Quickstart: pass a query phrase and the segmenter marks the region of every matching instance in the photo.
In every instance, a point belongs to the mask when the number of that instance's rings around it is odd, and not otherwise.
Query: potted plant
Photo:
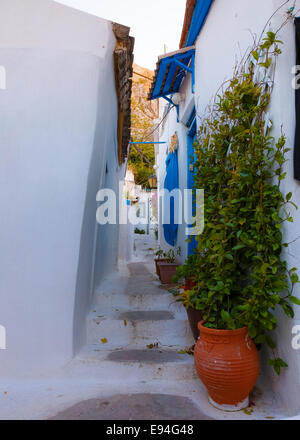
[[[178,266],[178,265],[175,261],[177,255],[178,257],[181,253],[181,249],[179,246],[176,250],[170,249],[168,252],[163,254],[165,259],[166,260],[158,260],[157,264],[160,278],[162,284],[171,284],[174,276],[176,274],[176,270]]]
[[[247,407],[249,400],[249,395],[256,382],[259,372],[259,359],[257,350],[266,342],[273,354],[269,362],[278,375],[287,365],[275,352],[276,345],[271,336],[277,325],[277,318],[274,312],[280,306],[289,318],[294,316],[292,304],[300,305],[300,300],[293,295],[294,286],[299,282],[296,267],[288,271],[287,263],[282,257],[282,250],[289,245],[283,242],[282,228],[284,223],[293,221],[289,208],[295,206],[291,200],[292,194],[283,195],[279,186],[287,174],[283,170],[287,150],[284,134],[276,140],[270,136],[271,124],[267,117],[267,109],[270,102],[273,81],[264,82],[275,57],[281,53],[276,33],[268,32],[264,39],[255,46],[244,63],[235,69],[235,76],[228,83],[226,90],[216,98],[210,114],[202,120],[195,149],[195,187],[205,189],[205,231],[197,237],[198,249],[201,255],[197,262],[197,286],[185,293],[187,303],[193,303],[203,314],[203,321],[199,324],[200,336],[195,347],[194,358],[198,375],[208,390],[210,402],[217,407],[228,410],[235,410]]]
[[[181,290],[177,294],[177,301],[181,302],[186,309],[190,327],[194,337],[196,342],[199,336],[199,332],[198,323],[203,320],[203,315],[202,311],[197,309],[197,304],[198,290],[194,291],[197,285],[197,277],[199,273],[197,269],[198,265],[198,259],[202,257],[198,254],[191,254],[187,259],[183,265],[179,266],[176,270],[176,274],[173,279],[173,282],[177,282],[182,279],[184,283]]]

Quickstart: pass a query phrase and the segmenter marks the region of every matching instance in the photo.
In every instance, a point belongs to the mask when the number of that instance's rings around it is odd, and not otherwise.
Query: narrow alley
[[[0,387],[6,391],[1,397],[1,419],[103,420],[187,420],[232,419],[239,420],[277,418],[282,418],[284,414],[280,407],[275,394],[265,390],[262,397],[259,386],[254,390],[253,397],[256,405],[250,411],[229,413],[217,410],[208,403],[206,390],[197,378],[193,356],[181,353],[194,344],[184,307],[176,302],[167,287],[162,287],[154,273],[153,255],[156,245],[154,237],[135,235],[135,254],[132,262],[120,264],[119,270],[104,280],[95,297],[95,301],[87,320],[87,344],[79,354],[62,370],[47,376],[14,380],[1,380]]]
[[[136,0],[0,0],[0,198],[1,202],[0,255],[0,420],[86,420],[133,421],[160,421],[155,425],[191,426],[192,432],[164,432],[154,434],[199,435],[204,421],[300,419],[300,152],[300,0],[155,0],[151,2]]]

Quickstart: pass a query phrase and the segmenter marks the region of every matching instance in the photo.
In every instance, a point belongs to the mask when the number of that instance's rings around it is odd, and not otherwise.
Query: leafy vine
[[[258,346],[266,342],[273,351],[276,345],[270,334],[277,326],[275,310],[279,305],[290,318],[294,316],[292,304],[300,305],[300,301],[293,293],[295,284],[299,282],[296,268],[288,269],[287,262],[281,258],[282,248],[289,245],[283,242],[282,227],[284,223],[293,221],[289,208],[294,205],[291,193],[283,195],[280,188],[286,174],[283,170],[288,150],[284,133],[277,139],[271,136],[272,122],[267,115],[274,83],[276,60],[281,53],[282,42],[278,39],[278,34],[285,22],[277,31],[265,33],[253,46],[242,62],[235,70],[233,78],[222,86],[207,114],[202,118],[195,147],[195,188],[205,188],[205,228],[203,234],[198,236],[197,262],[193,261],[196,272],[194,278],[197,282],[196,287],[185,294],[185,305],[202,311],[207,327],[219,329],[235,329],[247,326],[250,336]],[[282,367],[287,367],[286,363],[274,353],[274,358],[269,361],[279,375]]]

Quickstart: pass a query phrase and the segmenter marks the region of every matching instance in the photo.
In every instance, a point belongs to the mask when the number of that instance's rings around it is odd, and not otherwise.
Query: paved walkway
[[[169,384],[175,381],[196,379],[193,357],[179,352],[192,345],[193,341],[187,321],[185,310],[177,303],[169,292],[162,287],[154,274],[153,253],[155,243],[143,236],[135,239],[136,254],[133,262],[121,265],[119,273],[107,279],[96,293],[94,306],[88,319],[87,330],[87,344],[75,361],[79,370],[84,367],[90,369],[90,374],[103,375],[111,385],[112,390],[118,389],[120,380],[125,380],[128,386],[139,386],[141,393],[113,395],[109,398],[97,398],[80,402],[56,415],[54,419],[121,419],[182,420],[186,419],[195,420],[210,419],[190,397],[176,395]],[[168,394],[145,393],[145,385],[168,390]]]
[[[162,288],[154,272],[153,256],[154,242],[146,236],[136,236],[136,250],[134,261],[120,265],[120,270],[106,279],[96,293],[93,307],[87,321],[87,344],[74,360],[53,376],[34,380],[25,380],[0,382],[0,419],[55,419],[132,420],[136,419],[160,420],[253,419],[262,419],[270,417],[281,418],[281,414],[277,409],[276,397],[264,393],[263,398],[258,388],[252,398],[257,405],[249,412],[227,413],[216,410],[208,403],[206,391],[196,375],[192,356],[178,353],[193,344],[184,308],[178,304],[167,290]]]

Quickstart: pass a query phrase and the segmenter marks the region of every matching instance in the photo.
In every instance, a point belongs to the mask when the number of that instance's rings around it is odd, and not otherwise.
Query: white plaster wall
[[[294,201],[300,208],[300,183],[294,179],[293,160],[295,125],[295,108],[294,103],[295,97],[295,93],[292,87],[292,66],[296,65],[295,42],[295,31],[294,24],[291,22],[281,31],[280,38],[284,42],[283,53],[279,59],[277,70],[276,83],[272,100],[271,113],[274,123],[274,136],[278,138],[281,134],[281,124],[284,133],[287,138],[287,145],[291,150],[287,156],[288,161],[285,166],[287,176],[282,185],[282,190],[284,194],[292,192]],[[279,325],[276,333],[276,337],[279,349],[279,355],[289,364],[289,368],[284,370],[279,378],[272,371],[270,374],[274,388],[281,397],[285,405],[290,409],[291,413],[300,411],[300,352],[293,349],[291,344],[292,336],[292,327],[300,324],[300,308],[294,305],[295,315],[294,320],[289,320],[281,311],[278,315],[278,319]],[[297,239],[284,253],[283,256],[287,261],[290,268],[297,267],[300,274],[300,242],[299,238],[300,224],[300,211],[292,208],[291,212],[294,219],[294,223],[289,223],[284,226],[284,242],[291,242]],[[274,26],[279,27],[282,21],[280,14],[274,21]],[[300,285],[297,285],[294,294],[300,298]],[[296,8],[300,8],[300,3],[298,0]],[[279,1],[274,1],[274,5],[278,5]]]
[[[251,33],[259,35],[264,27],[266,22],[273,12],[273,0],[245,0],[241,1],[237,0],[215,0],[212,5],[211,9],[205,24],[196,42],[196,48],[195,65],[196,73],[195,96],[197,109],[197,113],[202,114],[208,104],[224,80],[231,78],[236,61],[240,59],[250,45],[252,45],[252,38]]]
[[[7,328],[7,350],[0,350],[0,375],[24,375],[47,371],[62,364],[72,357],[85,340],[85,317],[91,298],[92,269],[95,262],[94,244],[96,235],[96,192],[105,184],[106,163],[111,174],[110,185],[115,186],[120,172],[117,162],[116,141],[117,103],[114,83],[113,52],[115,40],[110,23],[48,0],[0,0],[0,65],[5,66],[7,74],[7,90],[0,90],[0,178],[1,224],[0,237],[0,323]],[[110,262],[115,259],[117,246],[106,242],[103,248]],[[114,231],[107,231],[106,241],[109,235]]]

